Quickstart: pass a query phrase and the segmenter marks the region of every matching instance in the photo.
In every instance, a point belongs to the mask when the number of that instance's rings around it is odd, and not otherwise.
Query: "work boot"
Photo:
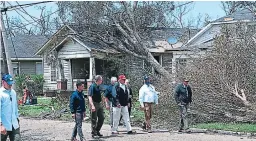
[[[128,131],[127,134],[133,134],[133,132],[132,131]]]

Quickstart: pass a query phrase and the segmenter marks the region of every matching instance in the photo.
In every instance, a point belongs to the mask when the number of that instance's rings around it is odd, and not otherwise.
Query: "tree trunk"
[[[150,52],[149,51],[147,57],[148,59],[147,60],[150,65],[160,74],[166,78],[172,79],[170,78],[172,78],[170,73],[166,70],[162,67],[164,66],[161,66]]]

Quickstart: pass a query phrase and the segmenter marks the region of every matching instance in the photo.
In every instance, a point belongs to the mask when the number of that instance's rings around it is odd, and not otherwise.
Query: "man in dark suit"
[[[132,99],[133,95],[132,90],[129,83],[129,79],[126,79],[125,82],[125,86],[126,84],[129,98],[128,108],[129,116],[129,119],[131,115],[132,103]],[[121,122],[121,121],[123,117],[122,114],[119,122],[119,125],[123,124]]]

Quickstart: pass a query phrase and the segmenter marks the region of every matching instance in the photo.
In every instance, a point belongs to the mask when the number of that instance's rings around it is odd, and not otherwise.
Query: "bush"
[[[15,79],[16,89],[19,96],[22,96],[23,92],[23,90],[22,92],[24,86],[28,86],[27,87],[34,96],[37,96],[43,94],[43,88],[44,80],[43,75],[19,75],[20,76],[16,76]],[[29,76],[30,76],[30,80],[26,80],[26,77]]]

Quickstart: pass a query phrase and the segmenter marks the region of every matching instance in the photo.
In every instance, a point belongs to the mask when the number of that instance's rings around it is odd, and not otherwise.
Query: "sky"
[[[185,19],[194,18],[196,18],[200,12],[200,15],[201,13],[203,19],[206,14],[208,14],[211,18],[211,20],[214,20],[223,16],[225,16],[225,14],[221,7],[221,2],[219,1],[194,1],[193,3],[194,7],[185,17]],[[36,17],[39,17],[40,13],[40,10],[38,10],[38,7],[32,6],[31,7],[25,8],[24,9],[30,14]],[[42,4],[36,5],[39,6],[46,6],[47,8],[47,10],[51,10],[53,12],[57,9],[57,5],[53,2],[52,3]],[[15,11],[8,11],[8,13],[7,13],[9,17],[20,17],[22,20],[22,17]],[[34,2],[36,1],[19,1],[19,4],[22,4]],[[29,17],[24,14],[23,14],[26,19],[32,22],[33,20]],[[12,5],[16,5],[18,4],[14,1],[9,1]],[[9,6],[8,2],[7,4],[6,2],[6,6]]]

